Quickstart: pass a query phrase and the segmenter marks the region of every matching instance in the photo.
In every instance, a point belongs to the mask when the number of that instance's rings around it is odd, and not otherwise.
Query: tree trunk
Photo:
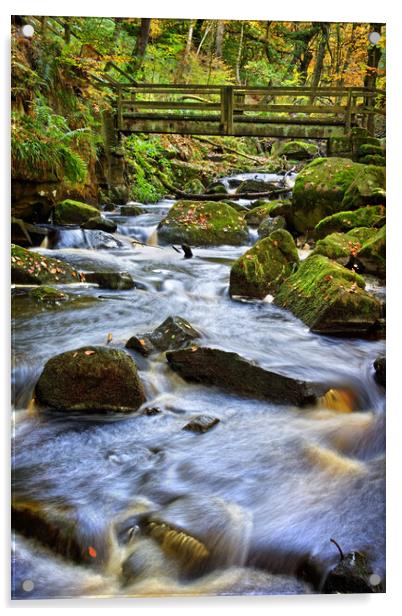
[[[222,58],[223,43],[225,24],[223,20],[218,20],[217,24],[216,33],[215,50],[216,56]]]
[[[381,48],[377,45],[370,45],[368,49],[366,74],[364,80],[364,86],[369,89],[375,89],[376,87],[378,68],[381,56]],[[374,115],[367,115],[367,129],[370,135],[374,135]],[[382,25],[373,22],[370,26],[370,31],[375,32],[381,35]],[[365,100],[365,107],[371,107],[374,105],[374,97],[368,95]]]
[[[194,20],[190,20],[189,25],[187,39],[184,57],[186,60],[191,50],[193,35],[195,22]]]
[[[239,44],[237,57],[236,64],[236,80],[239,85],[241,85],[240,69],[243,49],[243,42],[244,28],[244,24],[242,21],[241,27]]]
[[[314,87],[318,87],[321,77],[324,64],[325,51],[328,43],[329,24],[323,22],[321,25],[321,38],[320,38],[317,50],[316,61],[311,85]]]
[[[148,44],[151,21],[151,18],[142,18],[141,20],[140,31],[137,37],[136,44],[134,52],[134,57],[135,59],[134,64],[135,68],[135,72],[138,72],[143,62],[145,55],[146,49]]]

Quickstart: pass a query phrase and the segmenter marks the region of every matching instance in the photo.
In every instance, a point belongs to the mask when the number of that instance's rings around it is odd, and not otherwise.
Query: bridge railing
[[[385,115],[385,92],[381,90],[371,90],[361,87],[262,87],[187,85],[170,84],[166,85],[150,84],[128,85],[124,84],[118,87],[118,128],[123,131],[134,131],[148,125],[151,132],[164,132],[164,123],[180,122],[205,123],[214,128],[214,134],[253,134],[252,125],[267,124],[342,127],[347,134],[353,126],[362,126],[373,132],[375,115]]]

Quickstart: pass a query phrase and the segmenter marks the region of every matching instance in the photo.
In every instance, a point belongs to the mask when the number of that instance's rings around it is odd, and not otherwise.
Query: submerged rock
[[[85,273],[85,281],[98,284],[100,288],[115,290],[126,290],[135,288],[135,283],[130,274],[126,272],[91,272],[89,273]]]
[[[205,433],[219,423],[220,421],[218,418],[206,415],[199,415],[192,418],[189,423],[186,424],[182,429],[198,433]]]
[[[81,224],[81,228],[90,230],[94,229],[108,232],[113,233],[117,230],[117,224],[113,221],[106,218],[99,216],[97,216],[92,218]]]
[[[80,281],[80,274],[65,262],[55,259],[43,256],[39,254],[25,249],[16,245],[11,245],[11,277],[12,283],[23,284],[71,283]]]
[[[291,310],[294,314],[308,325],[313,332],[329,334],[363,334],[373,329],[381,317],[381,303],[375,298],[364,291],[365,284],[362,277],[321,255],[312,255],[300,264],[299,269],[282,284],[275,298],[274,303],[279,306]]]
[[[260,240],[234,263],[231,269],[229,292],[231,296],[235,295],[252,298],[263,298],[269,293],[275,293],[284,280],[292,273],[299,262],[296,246],[292,237],[286,230],[281,229],[271,233],[269,237]]]
[[[353,162],[349,159],[335,158],[318,158],[307,165],[297,176],[293,192],[293,221],[296,230],[301,233],[311,230],[324,218],[341,211],[353,210],[367,204],[384,204],[385,171],[378,167]],[[370,226],[363,223],[355,226]]]
[[[178,201],[170,210],[167,216],[158,224],[158,238],[165,243],[186,243],[191,246],[202,245],[218,245],[222,244],[239,245],[247,241],[248,237],[247,227],[242,216],[226,203],[220,202],[210,202]]]
[[[72,411],[105,411],[128,412],[136,411],[146,399],[143,386],[138,376],[136,364],[130,356],[121,350],[104,347],[89,346],[66,352],[52,358],[46,363],[35,389],[35,396],[40,405],[48,408],[67,412]]]
[[[95,218],[99,217],[99,210],[93,206],[77,201],[70,199],[66,199],[55,206],[53,213],[53,219],[55,224],[63,225],[74,224],[82,224],[95,217]]]
[[[75,507],[67,504],[60,504],[49,502],[17,502],[12,503],[11,521],[13,530],[28,538],[39,542],[65,558],[81,564],[101,566],[106,563],[108,555],[108,545],[106,533],[99,532],[99,529],[91,527],[91,520],[86,525],[84,520],[80,520]]]
[[[365,241],[358,251],[356,257],[359,264],[366,273],[373,274],[382,278],[385,278],[386,268],[386,228],[384,224],[382,228]]]
[[[368,206],[352,211],[342,211],[330,216],[324,218],[315,226],[314,233],[316,239],[323,238],[329,234],[337,232],[347,232],[353,229],[362,227],[369,228],[380,228],[386,223],[385,210],[384,206]]]
[[[318,388],[315,384],[306,382],[269,371],[235,353],[229,352],[214,348],[193,346],[181,350],[168,352],[166,356],[171,368],[182,376],[185,380],[218,386],[231,392],[250,397],[266,400],[280,404],[290,404],[301,405],[315,402],[318,392]]]
[[[386,385],[386,357],[384,356],[379,356],[374,362],[375,375],[375,380],[381,385],[385,387]]]

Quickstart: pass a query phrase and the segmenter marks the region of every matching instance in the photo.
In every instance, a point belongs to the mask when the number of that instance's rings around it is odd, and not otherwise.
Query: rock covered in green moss
[[[248,225],[254,227],[258,227],[262,222],[265,219],[270,215],[270,211],[272,210],[274,202],[267,202],[265,204],[250,210],[244,215],[244,219]]]
[[[184,184],[183,189],[185,192],[192,194],[201,194],[205,192],[205,188],[203,184],[200,179],[196,178],[194,178]]]
[[[247,179],[241,182],[241,183],[236,190],[236,194],[242,194],[267,193],[275,190],[279,187],[277,182],[267,181],[260,179],[254,178],[256,179]]]
[[[385,171],[384,167],[377,166],[370,164],[362,164],[360,170],[350,185],[345,192],[342,202],[342,211],[354,210],[367,205],[385,205]]]
[[[289,159],[298,161],[310,159],[318,155],[319,151],[316,144],[298,140],[288,141],[289,142],[278,141],[273,144],[271,154],[278,156],[285,156]]]
[[[357,252],[356,257],[358,262],[366,273],[374,274],[381,277],[385,277],[386,269],[386,225],[377,231],[374,235],[366,240]]]
[[[320,239],[332,233],[339,232],[348,232],[354,228],[369,227],[378,228],[383,226],[386,220],[385,213],[385,206],[368,206],[352,211],[342,211],[330,216],[323,218],[316,226],[314,230],[315,239]]]
[[[364,291],[365,284],[362,277],[323,256],[317,254],[310,256],[302,262],[298,270],[282,284],[274,300],[276,305],[288,309],[309,326],[311,330],[318,333],[333,334],[361,334],[367,332],[376,326],[381,316],[381,305],[378,300]]]
[[[135,283],[130,274],[126,272],[89,272],[85,274],[85,281],[88,282],[98,284],[100,288],[115,290],[127,290],[135,288]]]
[[[34,301],[41,303],[47,303],[52,304],[68,300],[69,296],[65,293],[59,290],[48,286],[42,285],[32,290],[29,294]]]
[[[296,230],[302,233],[313,228],[324,218],[340,211],[352,210],[367,204],[378,204],[384,202],[385,177],[383,168],[353,162],[347,158],[319,158],[308,164],[299,174],[296,179],[293,194],[294,225]]]
[[[207,188],[206,192],[209,194],[218,194],[227,195],[228,193],[226,188],[222,182],[217,181],[213,183]]]
[[[230,274],[230,285],[229,292],[231,296],[238,296],[263,299],[268,293],[275,293],[284,280],[290,275],[299,262],[297,250],[293,238],[286,230],[281,229],[272,232],[270,236],[259,241],[233,264]]]
[[[362,242],[366,241],[376,233],[375,229],[362,227],[364,228],[354,229],[347,233],[334,233],[327,235],[324,239],[318,240],[312,254],[319,254],[327,257],[345,266],[354,258],[362,246]]]
[[[13,244],[11,247],[11,277],[12,283],[23,284],[71,283],[80,281],[80,275],[70,266],[66,263],[59,260],[47,257]]]
[[[261,239],[269,236],[274,231],[280,229],[284,229],[286,226],[286,219],[282,216],[277,216],[275,217],[268,217],[264,219],[258,228],[258,234]]]
[[[222,244],[239,245],[248,240],[247,226],[242,216],[226,203],[220,202],[214,202],[178,201],[169,211],[168,215],[158,224],[158,239],[164,243],[186,243],[191,246],[198,245],[218,245]]]
[[[137,205],[123,205],[121,206],[120,207],[120,215],[123,216],[137,216],[142,214],[143,212],[142,208]]]
[[[104,411],[127,412],[136,411],[146,399],[143,386],[138,376],[135,362],[129,355],[120,350],[107,347],[88,346],[65,352],[52,358],[46,363],[35,389],[35,396],[40,405],[50,409],[68,412]]]
[[[99,210],[93,206],[77,201],[70,199],[66,199],[55,206],[53,213],[53,219],[55,224],[63,225],[74,224],[82,224],[93,218],[99,217]]]

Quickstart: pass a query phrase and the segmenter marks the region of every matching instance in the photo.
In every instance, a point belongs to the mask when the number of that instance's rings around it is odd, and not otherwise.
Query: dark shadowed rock
[[[170,349],[177,349],[189,343],[193,340],[201,337],[201,333],[194,329],[189,322],[179,316],[170,316],[159,326],[154,331],[147,336],[151,342],[158,350],[163,351]]]
[[[325,580],[323,587],[322,592],[328,594],[336,594],[373,593],[384,592],[382,581],[373,571],[367,556],[359,552],[352,552],[344,557],[328,574]]]
[[[278,188],[278,182],[273,182],[255,179],[247,179],[242,182],[236,190],[236,194],[257,193],[265,193],[279,189]]]
[[[144,212],[143,211],[139,206],[131,205],[120,206],[120,212],[121,216],[136,216],[140,215]]]
[[[219,423],[220,421],[218,418],[206,415],[199,415],[193,418],[192,418],[190,422],[183,427],[183,430],[186,430],[198,433],[205,433]]]
[[[374,361],[375,377],[376,381],[381,385],[385,387],[386,385],[386,357],[384,356],[380,356]]]
[[[286,226],[286,221],[283,216],[269,217],[264,219],[258,228],[258,234],[261,239],[269,236],[273,232],[279,229],[284,229]]]
[[[81,228],[90,230],[94,229],[96,230],[100,230],[112,233],[116,231],[117,225],[114,221],[98,216],[89,219],[89,220],[81,224]]]
[[[52,358],[46,363],[35,389],[35,396],[40,405],[52,409],[63,411],[105,411],[128,412],[136,411],[146,399],[143,386],[138,376],[136,364],[132,358],[123,351],[106,347],[99,347],[89,346],[66,352]]]
[[[315,384],[299,380],[269,371],[249,361],[237,354],[213,348],[193,346],[188,348],[166,353],[167,359],[172,369],[180,374],[185,380],[214,385],[238,394],[281,404],[290,404],[301,405],[314,402],[319,394],[319,387]]]
[[[149,356],[152,352],[156,351],[154,346],[145,333],[143,337],[135,336],[130,337],[125,346],[130,349],[139,353],[145,357]]]
[[[94,283],[98,284],[100,288],[115,290],[126,290],[134,288],[136,285],[130,274],[123,272],[93,272],[84,274],[86,282]]]

